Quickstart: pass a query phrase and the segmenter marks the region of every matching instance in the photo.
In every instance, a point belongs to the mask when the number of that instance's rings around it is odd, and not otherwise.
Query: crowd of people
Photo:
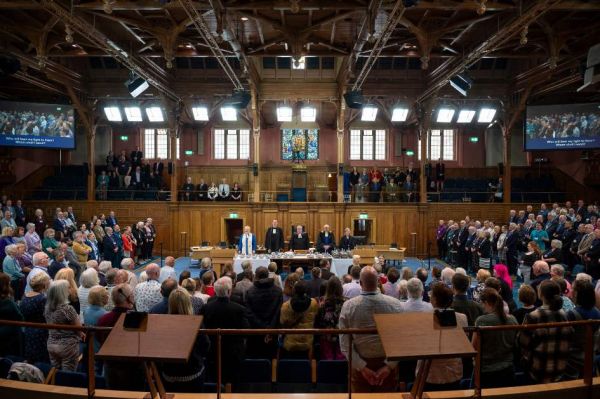
[[[135,147],[137,148],[129,153],[123,149],[118,156],[111,151],[107,154],[105,169],[100,171],[97,176],[96,183],[97,195],[99,200],[106,200],[109,191],[157,191],[163,189],[164,184],[163,179],[164,163],[159,159],[152,163],[144,159],[143,154],[139,147]]]
[[[243,196],[243,192],[240,185],[236,181],[230,188],[226,178],[222,178],[218,186],[213,180],[209,186],[201,177],[198,185],[194,185],[192,177],[188,176],[180,191],[180,200],[185,201],[242,201]]]
[[[6,111],[0,110],[0,134],[7,135],[25,135],[42,136],[65,137],[74,137],[74,118],[73,111],[66,112],[36,112],[28,110],[20,111]]]
[[[600,116],[597,112],[581,113],[575,113],[569,112],[567,113],[559,113],[547,115],[541,115],[527,118],[526,125],[526,133],[531,139],[539,138],[543,139],[592,137],[600,134]]]

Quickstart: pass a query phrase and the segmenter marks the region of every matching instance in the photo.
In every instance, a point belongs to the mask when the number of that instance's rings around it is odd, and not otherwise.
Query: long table
[[[347,273],[347,269],[352,264],[352,259],[346,258],[334,258],[330,257],[316,258],[310,258],[305,255],[296,255],[293,257],[263,258],[256,256],[249,258],[237,256],[233,259],[233,268],[236,273],[240,273],[243,271],[242,267],[242,263],[247,260],[251,262],[253,271],[262,266],[267,267],[271,261],[281,261],[285,264],[302,263],[312,263],[317,265],[323,259],[327,259],[331,261],[331,266],[330,271],[340,278]]]

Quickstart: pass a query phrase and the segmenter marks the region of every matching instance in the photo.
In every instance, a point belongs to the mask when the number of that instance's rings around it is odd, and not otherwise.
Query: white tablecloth
[[[263,266],[267,268],[272,259],[266,258],[246,258],[238,256],[234,258],[233,265],[234,270],[236,273],[240,273],[243,271],[242,266],[242,262],[248,260],[251,262],[253,271],[256,271],[257,268]],[[331,272],[337,276],[341,278],[346,273],[348,268],[352,263],[352,259],[348,258],[338,259],[340,258],[328,258],[332,261],[331,266]],[[293,258],[279,258],[274,260],[305,260],[309,259],[305,256],[300,255]],[[314,258],[310,259],[314,261]]]

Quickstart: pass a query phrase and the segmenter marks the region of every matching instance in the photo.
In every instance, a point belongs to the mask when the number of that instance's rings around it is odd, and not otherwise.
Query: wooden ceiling
[[[383,101],[412,100],[438,95],[457,96],[446,85],[448,79],[459,70],[469,70],[475,80],[474,97],[489,96],[508,98],[531,86],[533,95],[541,99],[563,93],[573,94],[582,81],[580,68],[589,47],[600,40],[600,2],[581,0],[419,0],[415,6],[404,9],[402,0],[284,0],[274,1],[252,0],[162,0],[50,0],[28,1],[8,0],[0,2],[0,52],[18,57],[23,68],[11,78],[0,80],[0,98],[51,99],[67,95],[69,87],[86,99],[127,96],[123,83],[130,69],[145,75],[155,84],[148,93],[185,101],[190,98],[222,96],[232,91],[231,80],[214,61],[224,56],[242,86],[254,85],[259,95],[269,97],[280,92],[282,98],[310,99],[324,101],[339,98],[340,91],[351,89],[362,72],[368,72],[362,91]],[[326,74],[274,74],[264,68],[268,58],[283,56],[334,59],[333,72]],[[185,68],[189,59],[209,59],[215,68]],[[200,30],[194,15],[200,15],[211,36],[208,40]],[[370,70],[362,70],[374,53],[380,57]],[[595,98],[596,93],[583,93],[577,97]]]

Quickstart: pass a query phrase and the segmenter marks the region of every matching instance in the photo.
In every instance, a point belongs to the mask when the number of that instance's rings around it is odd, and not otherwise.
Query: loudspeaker
[[[173,164],[172,162],[168,162],[168,174],[171,175],[173,174]]]
[[[233,107],[237,109],[245,109],[248,105],[251,99],[251,95],[249,91],[243,90],[238,90],[233,93],[232,97],[225,101],[224,104]]]
[[[449,82],[452,87],[464,96],[467,96],[468,90],[471,88],[473,81],[469,76],[464,73],[455,76],[451,78]]]
[[[346,104],[349,108],[356,109],[360,109],[363,107],[364,103],[364,98],[361,91],[357,90],[353,91],[345,92],[344,97]]]
[[[257,163],[254,163],[253,166],[253,176],[256,177],[258,176],[259,168]]]
[[[125,84],[131,96],[135,98],[149,88],[149,84],[146,80],[138,76],[132,76]]]
[[[19,60],[11,56],[7,55],[0,55],[0,78],[4,78],[12,75],[17,72],[21,69],[21,65]]]
[[[501,161],[499,164],[498,162],[498,172],[499,176],[503,176],[504,174],[504,165]]]

